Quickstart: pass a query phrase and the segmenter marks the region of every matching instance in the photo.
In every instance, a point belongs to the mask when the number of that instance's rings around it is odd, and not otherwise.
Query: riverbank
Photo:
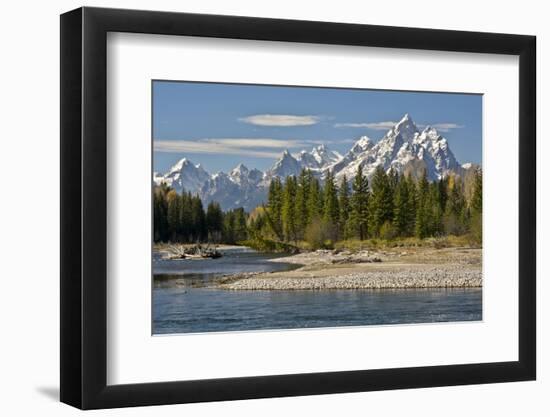
[[[318,290],[341,289],[394,289],[417,288],[473,288],[482,286],[481,249],[464,248],[438,248],[398,248],[385,250],[337,251],[323,250],[298,254],[276,259],[275,261],[303,265],[296,270],[267,273],[244,273],[225,276],[216,283],[217,288],[229,290]]]
[[[188,250],[197,248],[197,244],[183,244],[179,243],[175,244],[159,243],[153,244],[153,251],[159,254],[162,259],[171,259],[175,260],[182,259],[191,259],[193,258],[198,259],[202,257],[182,256]],[[202,244],[202,248],[204,251],[217,252],[221,254],[225,251],[243,248],[244,246],[224,244]],[[202,258],[209,258],[209,256],[205,256]]]

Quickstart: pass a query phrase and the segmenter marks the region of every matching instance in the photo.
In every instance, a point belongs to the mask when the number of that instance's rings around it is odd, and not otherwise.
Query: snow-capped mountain
[[[428,126],[420,132],[410,115],[406,114],[393,128],[388,131],[380,141],[373,145],[369,138],[361,137],[339,163],[334,166],[334,172],[338,181],[345,175],[349,178],[353,177],[357,171],[358,166],[362,166],[364,174],[371,177],[377,167],[381,166],[387,171],[393,168],[400,173],[415,170],[414,176],[419,175],[419,170],[425,169],[430,180],[440,179],[452,172],[460,174],[461,167],[456,160],[448,145],[447,140],[440,135],[435,128]]]
[[[342,155],[335,151],[330,150],[324,145],[320,145],[315,148],[313,148],[309,154],[314,161],[317,162],[317,168],[320,169],[328,168],[330,166],[338,162],[342,159]]]
[[[165,183],[180,192],[183,190],[198,194],[206,205],[211,201],[218,201],[224,210],[241,207],[249,211],[264,202],[271,179],[275,177],[285,178],[291,175],[298,176],[303,168],[310,169],[321,181],[329,170],[335,174],[336,181],[340,181],[345,174],[349,181],[354,177],[360,165],[363,169],[363,173],[370,178],[378,166],[382,166],[387,172],[392,169],[418,178],[425,169],[429,179],[436,180],[453,173],[463,176],[474,169],[472,164],[459,165],[446,140],[435,128],[428,126],[421,131],[407,113],[403,118],[390,129],[386,133],[377,143],[366,136],[361,136],[344,156],[335,151],[329,150],[326,145],[319,145],[308,152],[304,150],[294,157],[287,149],[265,173],[257,169],[250,169],[241,163],[227,173],[221,172],[211,175],[201,167],[184,158],[179,161],[164,175],[154,173],[153,180],[155,184]]]
[[[320,145],[315,147],[309,152],[302,150],[295,158],[287,149],[283,154],[274,164],[271,169],[266,172],[266,178],[269,179],[277,176],[278,177],[284,178],[290,175],[299,175],[302,169],[309,169],[319,174],[344,158],[338,152],[330,150],[326,145]]]
[[[169,172],[162,176],[157,175],[154,179],[156,184],[164,183],[173,188],[178,192],[180,192],[184,189],[189,192],[196,193],[211,176],[204,170],[200,164],[195,165],[185,157],[176,163],[169,171]]]
[[[251,210],[259,205],[264,201],[267,194],[267,188],[261,184],[264,174],[260,171],[256,169],[249,170],[244,164],[240,164],[227,174],[222,172],[213,175],[200,189],[199,195],[205,204],[214,201],[218,202],[223,209],[226,210],[234,208],[243,207],[247,210]]]
[[[297,159],[292,156],[288,150],[285,150],[282,155],[266,173],[266,178],[268,179],[276,177],[285,178],[292,175],[298,175],[302,169],[302,165]]]
[[[256,185],[262,180],[264,175],[262,171],[255,169],[250,170],[242,163],[229,172],[229,177],[233,182],[242,186],[249,185]]]

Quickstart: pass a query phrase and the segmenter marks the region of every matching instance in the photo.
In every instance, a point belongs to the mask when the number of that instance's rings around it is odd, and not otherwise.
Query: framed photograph
[[[530,36],[240,17],[93,8],[81,8],[61,15],[61,401],[83,409],[197,402],[532,380],[536,377],[536,244],[535,37]]]

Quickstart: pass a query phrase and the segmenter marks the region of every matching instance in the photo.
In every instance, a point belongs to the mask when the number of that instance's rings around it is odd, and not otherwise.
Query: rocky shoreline
[[[354,273],[345,275],[340,275],[317,277],[287,278],[263,278],[252,275],[245,277],[231,277],[232,282],[221,283],[218,287],[229,290],[323,290],[346,289],[395,289],[418,288],[473,288],[482,286],[481,270],[468,270],[449,268],[434,268],[421,271],[386,271]]]
[[[222,289],[239,291],[262,290],[328,290],[347,289],[351,290],[368,289],[473,288],[482,286],[481,250],[459,249],[454,248],[440,251],[417,250],[407,252],[399,251],[379,252],[365,251],[353,253],[326,251],[320,251],[300,254],[273,260],[302,265],[299,269],[270,273],[252,273],[229,275],[219,280],[215,287]]]

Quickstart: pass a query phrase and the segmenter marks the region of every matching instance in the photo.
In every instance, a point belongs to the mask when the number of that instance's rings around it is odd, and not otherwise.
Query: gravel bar
[[[315,290],[348,289],[395,289],[418,288],[469,288],[482,286],[482,274],[481,269],[466,269],[462,267],[449,267],[443,268],[435,267],[418,270],[395,270],[368,272],[358,272],[342,275],[315,277],[274,277],[256,276],[248,274],[240,276],[234,276],[225,283],[219,283],[218,288],[230,290]]]

